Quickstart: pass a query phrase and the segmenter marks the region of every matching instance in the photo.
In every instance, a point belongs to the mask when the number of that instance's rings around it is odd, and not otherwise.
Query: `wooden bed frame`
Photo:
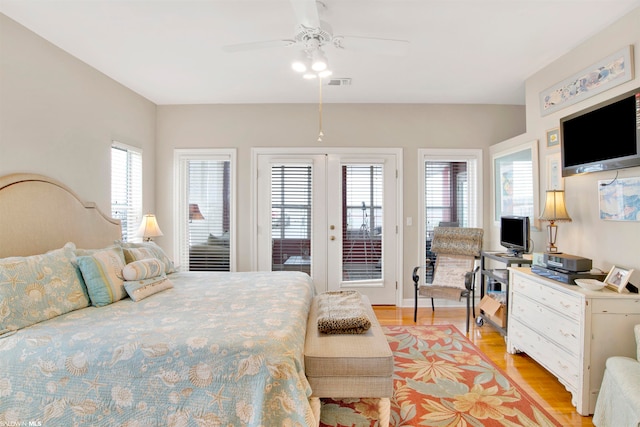
[[[17,173],[0,177],[0,258],[15,256],[26,256],[44,253],[50,250],[59,248],[70,241],[83,248],[101,248],[112,244],[116,240],[121,239],[122,235],[120,220],[112,219],[100,211],[94,203],[82,201],[75,192],[60,182],[45,176],[34,174]]]

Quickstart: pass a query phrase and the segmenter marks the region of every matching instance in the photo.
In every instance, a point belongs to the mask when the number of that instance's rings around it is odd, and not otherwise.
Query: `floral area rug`
[[[472,426],[532,426],[530,427],[562,426],[510,379],[455,327],[450,325],[435,325],[431,326],[384,326],[384,331],[394,355],[394,396],[391,400],[390,426],[457,426],[461,427]],[[378,425],[377,399],[348,399],[342,400],[322,399],[321,427],[374,427]]]

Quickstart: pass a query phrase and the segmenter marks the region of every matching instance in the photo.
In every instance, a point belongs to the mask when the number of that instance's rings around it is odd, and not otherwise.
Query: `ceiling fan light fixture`
[[[318,72],[326,70],[328,67],[328,61],[326,57],[323,52],[319,48],[313,52],[313,58],[311,67],[314,71]]]
[[[294,60],[291,65],[293,70],[300,73],[304,73],[305,72],[309,69],[310,65],[310,61],[308,56],[306,52],[302,52],[298,58],[294,59]]]
[[[317,78],[319,76],[315,73],[311,72],[308,72],[303,75],[304,80],[305,79],[310,80]]]
[[[317,73],[318,77],[323,78],[327,77],[333,74],[331,70],[326,69],[326,70]]]
[[[306,70],[307,72],[307,66],[303,61],[299,60],[294,60],[291,65],[292,69],[297,72],[304,73]]]

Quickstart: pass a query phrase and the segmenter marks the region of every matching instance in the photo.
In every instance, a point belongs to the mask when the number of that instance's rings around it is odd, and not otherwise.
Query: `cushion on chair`
[[[483,238],[483,229],[479,228],[475,228],[439,227],[435,227],[433,239],[431,247],[431,251],[437,253],[439,257],[441,254],[445,254],[467,255],[475,257],[480,255]]]
[[[474,264],[474,257],[470,256],[461,255],[439,254],[436,263],[434,277],[432,283],[433,286],[448,287],[466,290],[465,283],[465,277],[466,273],[473,270]]]

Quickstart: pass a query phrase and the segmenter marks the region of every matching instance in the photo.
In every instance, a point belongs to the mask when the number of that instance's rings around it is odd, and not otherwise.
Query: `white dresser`
[[[640,298],[639,294],[619,293],[605,289],[601,291],[587,291],[575,285],[569,285],[534,274],[529,268],[511,267],[509,283],[507,349],[508,353],[524,352],[556,376],[572,395],[572,403],[580,415],[593,414],[598,393],[604,372],[606,359],[611,356],[626,356],[636,358],[636,349],[633,331],[633,326],[640,323]]]

